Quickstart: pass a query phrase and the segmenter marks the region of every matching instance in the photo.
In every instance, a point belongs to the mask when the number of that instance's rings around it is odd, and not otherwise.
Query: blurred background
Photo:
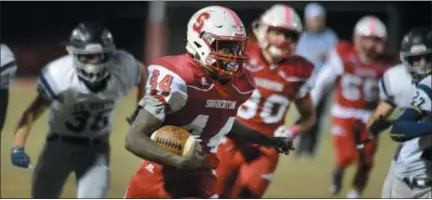
[[[210,5],[219,5],[228,7],[237,12],[245,25],[250,28],[251,22],[272,5],[277,3],[290,4],[303,18],[304,8],[309,1],[293,2],[259,1],[250,2],[244,1],[222,1],[184,2],[180,1],[158,2],[110,2],[106,1],[92,2],[81,1],[73,2],[48,2],[0,1],[1,19],[0,42],[5,43],[11,48],[15,55],[19,66],[18,79],[12,87],[7,118],[1,141],[1,185],[0,198],[29,198],[32,170],[26,171],[12,167],[9,155],[15,125],[25,108],[36,94],[34,80],[45,64],[67,52],[60,43],[68,39],[71,30],[82,20],[103,20],[113,34],[118,48],[124,48],[148,65],[155,58],[165,55],[184,52],[186,33],[186,25],[192,14],[201,8]],[[371,14],[377,16],[388,26],[388,51],[397,56],[401,38],[411,27],[432,25],[432,2],[428,1],[417,2],[413,1],[402,2],[382,1],[378,2],[368,1],[359,2],[353,1],[334,1],[330,2],[320,2],[327,11],[327,26],[334,30],[340,39],[350,40],[354,25],[362,16]],[[325,116],[326,126],[323,138],[315,159],[298,160],[291,156],[282,156],[274,179],[265,197],[270,198],[335,198],[327,193],[331,177],[333,159],[328,117]],[[112,148],[111,183],[109,198],[122,198],[132,175],[134,174],[141,161],[124,149],[123,141],[128,126],[124,120],[136,106],[134,91],[120,103],[113,126],[114,130],[111,139]],[[397,144],[383,136],[376,157],[377,163],[370,180],[370,184],[363,195],[367,198],[380,198],[382,185]],[[45,140],[47,130],[46,113],[33,127],[26,149],[35,165],[39,153]],[[76,194],[76,184],[72,175],[66,183],[62,197],[74,198]],[[349,188],[353,171],[347,173],[342,194],[344,195]]]
[[[273,4],[287,2],[265,1],[258,1],[251,3],[244,1],[231,2],[223,1],[184,2],[180,1],[158,2],[41,2],[1,1],[1,32],[0,41],[8,44],[15,53],[20,67],[18,75],[27,76],[36,74],[49,60],[66,53],[60,42],[66,40],[71,30],[81,20],[95,19],[104,21],[113,33],[118,47],[123,48],[131,52],[138,58],[148,63],[152,59],[163,54],[180,53],[184,51],[184,41],[186,33],[186,24],[194,12],[203,7],[216,4],[228,7],[237,12],[246,26],[250,26],[251,22],[259,16],[262,12]],[[377,15],[387,25],[389,34],[389,50],[396,54],[402,35],[412,27],[422,25],[430,25],[432,18],[431,10],[432,5],[430,1],[415,1],[397,2],[387,1],[375,2],[371,1],[359,2],[352,1],[346,2],[320,2],[327,10],[327,23],[337,34],[342,39],[350,39],[354,25],[359,18],[367,14]],[[304,6],[309,2],[288,2],[302,17]]]

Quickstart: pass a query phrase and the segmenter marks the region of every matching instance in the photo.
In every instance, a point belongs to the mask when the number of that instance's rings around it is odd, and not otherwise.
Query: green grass
[[[293,157],[285,156],[281,159],[273,182],[264,197],[271,198],[333,198],[327,193],[330,177],[330,173],[333,168],[333,152],[331,146],[331,137],[327,130],[321,144],[317,157],[313,160],[297,160]],[[12,91],[6,124],[2,133],[1,146],[1,198],[30,198],[30,186],[32,170],[23,170],[12,166],[10,162],[10,150],[13,138],[13,134],[16,123],[23,111],[31,101],[35,94],[34,86],[24,86],[21,84],[15,84]],[[127,187],[130,179],[140,164],[140,160],[129,153],[124,149],[124,139],[128,126],[125,121],[125,117],[130,114],[135,106],[135,92],[131,92],[129,96],[122,100],[115,113],[114,130],[111,137],[112,151],[111,160],[111,188],[109,194],[109,198],[122,198]],[[380,147],[376,157],[376,163],[370,179],[369,185],[364,194],[364,198],[379,198],[386,173],[391,159],[396,146],[387,136],[381,138]],[[48,129],[47,124],[47,114],[44,114],[35,124],[32,130],[26,149],[32,160],[34,166],[44,142]],[[71,174],[63,190],[63,198],[75,198],[76,192],[76,186],[75,177]],[[350,186],[354,169],[349,169],[344,180],[345,186],[340,197],[344,198],[346,193]]]

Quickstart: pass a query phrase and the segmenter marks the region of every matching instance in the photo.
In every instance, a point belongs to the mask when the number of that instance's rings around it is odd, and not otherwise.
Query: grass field
[[[333,168],[333,159],[331,145],[330,135],[327,130],[321,145],[317,157],[313,160],[298,160],[293,157],[283,157],[280,162],[273,182],[265,196],[268,198],[333,198],[327,192],[331,172]],[[7,121],[1,136],[1,198],[30,198],[30,185],[32,170],[24,170],[12,166],[10,162],[10,151],[13,133],[17,121],[23,111],[35,95],[34,85],[18,83],[13,86],[11,94]],[[140,160],[129,153],[124,149],[124,138],[128,127],[125,121],[125,117],[132,111],[135,106],[135,92],[131,92],[129,96],[122,100],[116,111],[116,119],[114,123],[114,130],[111,137],[112,152],[111,159],[111,188],[109,194],[109,198],[122,198],[129,182],[130,178],[134,173],[140,164]],[[380,148],[377,154],[375,168],[371,176],[370,183],[364,194],[363,198],[379,198],[384,179],[391,159],[396,146],[388,137],[382,137]],[[32,160],[34,166],[44,142],[48,129],[47,124],[47,115],[45,114],[34,126],[27,144],[26,149]],[[76,190],[75,176],[71,175],[68,180],[64,188],[62,198],[75,198]],[[345,186],[340,197],[344,198],[347,190],[351,184],[352,177],[354,170],[350,169],[344,180]]]

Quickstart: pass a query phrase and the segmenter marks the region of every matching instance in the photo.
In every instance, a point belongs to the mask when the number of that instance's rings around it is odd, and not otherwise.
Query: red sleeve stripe
[[[160,96],[162,95],[156,94],[151,94],[151,96],[159,100],[165,107],[165,113],[169,112],[171,110],[169,104],[165,101],[164,97]]]

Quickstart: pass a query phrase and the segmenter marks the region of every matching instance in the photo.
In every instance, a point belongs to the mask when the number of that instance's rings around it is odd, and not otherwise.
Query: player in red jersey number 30
[[[291,141],[299,134],[309,129],[315,122],[313,106],[308,92],[306,83],[313,71],[313,65],[302,57],[294,55],[298,39],[303,29],[300,18],[292,8],[284,5],[274,5],[261,16],[254,29],[257,41],[248,46],[246,54],[250,57],[247,69],[256,81],[256,88],[249,99],[239,109],[236,120],[230,133],[238,134],[228,134],[226,140],[217,151],[220,163],[217,169],[218,181],[218,192],[221,198],[261,198],[269,185],[277,165],[279,156],[274,148],[261,147],[244,143],[246,136],[239,138],[241,132],[243,135],[258,134],[269,136],[280,136],[287,137]],[[285,117],[292,101],[302,116],[291,128],[285,125]]]

